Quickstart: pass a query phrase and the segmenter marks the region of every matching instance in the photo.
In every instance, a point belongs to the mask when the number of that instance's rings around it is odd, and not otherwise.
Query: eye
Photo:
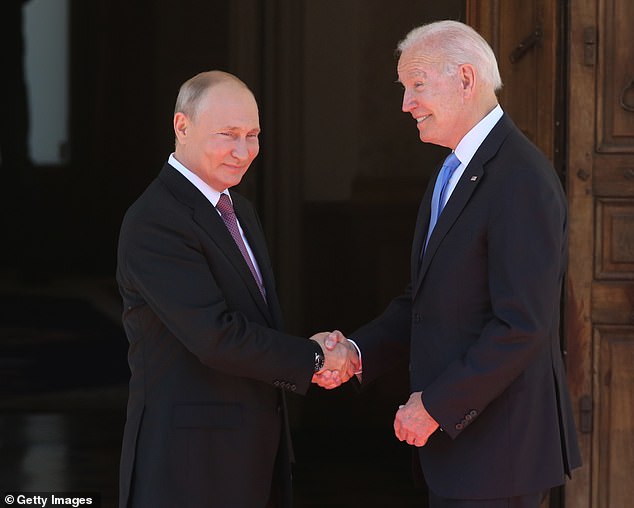
[[[424,86],[424,83],[419,81],[414,83],[414,88],[420,88]]]

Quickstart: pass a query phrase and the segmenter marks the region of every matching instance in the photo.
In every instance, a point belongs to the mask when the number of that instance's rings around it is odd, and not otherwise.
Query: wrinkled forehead
[[[397,68],[397,73],[400,82],[411,79],[428,77],[430,73],[438,72],[443,63],[439,53],[421,45],[405,49],[399,57]]]

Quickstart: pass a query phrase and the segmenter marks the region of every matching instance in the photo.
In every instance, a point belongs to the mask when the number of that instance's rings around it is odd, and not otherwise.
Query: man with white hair
[[[420,206],[411,255],[411,281],[405,293],[394,300],[380,317],[351,334],[362,354],[362,384],[370,383],[405,357],[409,358],[411,397],[396,413],[394,427],[397,438],[417,447],[432,508],[537,508],[548,489],[564,483],[565,476],[581,464],[560,347],[560,302],[567,252],[567,208],[561,184],[548,159],[526,138],[499,106],[495,93],[502,85],[494,53],[484,39],[467,25],[453,21],[442,21],[415,28],[399,45],[398,76],[404,90],[402,110],[414,117],[421,141],[452,149],[444,164],[436,170]],[[325,372],[319,382],[328,388],[334,385]]]

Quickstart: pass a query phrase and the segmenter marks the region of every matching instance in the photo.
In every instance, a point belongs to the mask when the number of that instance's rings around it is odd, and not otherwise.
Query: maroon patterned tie
[[[229,196],[223,193],[221,195],[216,207],[220,214],[226,226],[243,256],[254,278],[263,297],[266,302],[266,294],[261,280],[248,253],[245,245],[239,230],[237,220],[234,209],[230,200]]]

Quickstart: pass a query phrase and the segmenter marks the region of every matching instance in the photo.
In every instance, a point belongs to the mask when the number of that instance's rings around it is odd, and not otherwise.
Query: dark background
[[[257,204],[267,235],[289,331],[306,336],[321,330],[338,328],[347,333],[376,316],[407,284],[410,243],[416,211],[432,168],[445,152],[420,143],[412,118],[400,112],[401,90],[396,81],[395,44],[413,27],[438,18],[464,19],[464,0],[434,3],[417,0],[249,0],[179,1],[69,0],[69,136],[62,165],[32,164],[26,139],[30,121],[22,59],[22,1],[3,0],[0,15],[2,42],[1,134],[2,230],[0,308],[0,491],[100,491],[105,506],[115,506],[119,446],[124,423],[127,382],[126,341],[120,325],[120,303],[114,278],[118,226],[126,209],[158,172],[173,149],[172,112],[179,84],[200,71],[219,68],[239,75],[253,90],[259,102],[262,128],[261,153],[239,189]],[[392,420],[398,404],[408,400],[406,366],[358,395],[349,386],[330,392],[314,388],[305,398],[291,397],[291,414],[297,457],[295,472],[297,506],[423,506],[424,488],[415,488],[411,472],[411,451],[393,437]]]

